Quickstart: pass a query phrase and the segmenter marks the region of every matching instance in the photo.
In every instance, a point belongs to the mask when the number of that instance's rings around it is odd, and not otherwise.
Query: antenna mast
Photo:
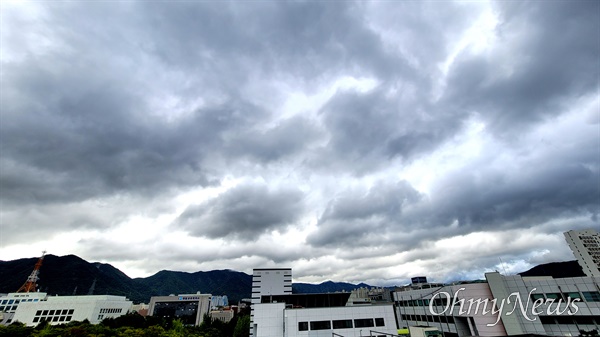
[[[40,257],[35,265],[34,269],[30,275],[28,277],[26,282],[21,286],[17,292],[35,292],[36,290],[36,283],[39,279],[38,274],[42,264],[46,251],[43,251],[42,256]]]

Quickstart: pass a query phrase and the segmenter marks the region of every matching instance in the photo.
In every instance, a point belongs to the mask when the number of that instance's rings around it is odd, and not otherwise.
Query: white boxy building
[[[132,302],[121,296],[103,295],[89,295],[85,296],[49,296],[46,301],[32,302],[21,302],[16,311],[13,318],[13,322],[18,321],[30,326],[34,326],[43,321],[47,321],[51,324],[63,324],[72,321],[82,321],[86,319],[93,324],[100,323],[103,319],[111,317],[117,317],[125,314],[132,309]]]
[[[309,337],[331,337],[334,333],[338,336],[350,337],[367,336],[388,336],[397,334],[396,323],[392,304],[381,305],[348,306],[330,307],[296,308],[284,303],[262,303],[255,306],[254,315],[254,331],[256,337]],[[310,294],[314,295],[328,295],[326,294]]]
[[[370,336],[388,336],[397,334],[396,322],[392,303],[376,305],[367,304],[350,306],[350,293],[304,294],[292,294],[292,273],[290,268],[284,269],[255,269],[253,275],[252,303],[251,316],[251,337],[326,337],[337,336],[347,337]]]

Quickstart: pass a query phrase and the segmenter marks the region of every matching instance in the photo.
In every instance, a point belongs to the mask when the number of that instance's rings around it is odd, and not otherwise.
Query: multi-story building
[[[198,294],[185,294],[165,296],[153,296],[149,302],[148,315],[153,316],[175,318],[180,319],[183,324],[199,326],[202,322],[205,314],[208,314],[211,306],[212,294]]]
[[[262,296],[273,295],[284,295],[292,293],[292,268],[275,268],[273,269],[253,269],[251,309],[250,336],[253,336],[255,327],[254,320],[254,312],[255,304],[261,303]]]
[[[72,321],[82,321],[87,319],[90,323],[95,324],[100,323],[103,319],[117,317],[125,314],[131,310],[132,302],[121,296],[103,295],[89,295],[85,296],[50,296],[44,301],[36,301],[21,302],[14,315],[13,321],[18,321],[30,326],[34,326],[45,320],[51,324],[63,324]]]
[[[592,229],[578,231],[572,230],[564,233],[565,238],[569,246],[586,275],[591,277],[594,276],[600,276],[600,234],[596,231]]]
[[[291,294],[291,269],[256,269],[254,273],[251,324],[251,331],[254,337],[293,337],[300,336],[323,337],[340,336],[344,337],[367,336],[383,336],[396,335],[397,329],[393,306],[391,302],[372,305],[370,301],[361,305],[349,305],[350,293],[306,294]]]
[[[417,289],[406,288],[393,294],[400,328],[419,326],[435,327],[447,337],[480,336],[510,336],[528,334],[559,336],[577,336],[582,331],[600,330],[600,277],[574,277],[566,278],[506,276],[494,272],[485,274],[485,281],[444,285],[436,287]]]

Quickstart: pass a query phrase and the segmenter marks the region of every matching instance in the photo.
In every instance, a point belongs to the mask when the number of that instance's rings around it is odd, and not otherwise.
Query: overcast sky
[[[44,249],[55,255],[75,254],[87,260],[111,263],[131,277],[149,276],[163,269],[193,272],[227,268],[250,273],[253,267],[292,267],[295,282],[348,281],[383,285],[402,284],[412,276],[424,275],[435,281],[482,278],[485,271],[519,272],[541,263],[574,259],[561,233],[571,229],[600,228],[600,1],[503,1],[499,2],[403,1],[158,1],[136,2],[95,1],[17,2],[1,3],[0,234],[0,261],[39,256]]]

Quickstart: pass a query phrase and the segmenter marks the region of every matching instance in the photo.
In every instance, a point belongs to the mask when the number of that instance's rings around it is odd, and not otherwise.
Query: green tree
[[[27,327],[22,323],[19,322],[15,322],[7,326],[0,325],[0,337],[30,337],[33,331],[33,328]]]
[[[249,337],[250,322],[250,318],[247,314],[238,318],[233,334],[233,337]]]

